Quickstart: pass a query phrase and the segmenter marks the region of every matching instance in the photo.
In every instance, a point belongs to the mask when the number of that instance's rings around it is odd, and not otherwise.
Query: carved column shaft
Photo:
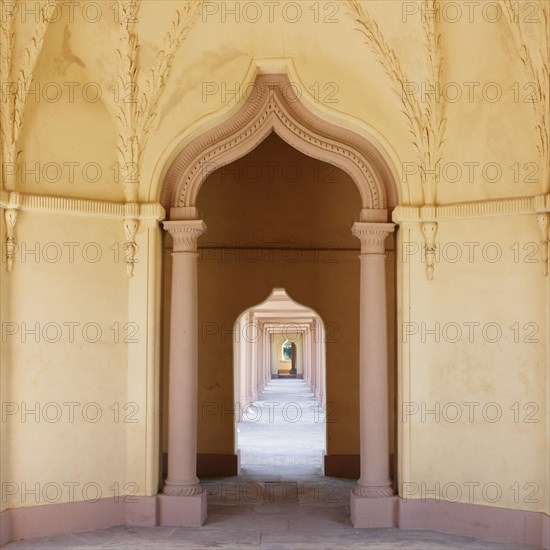
[[[421,228],[425,241],[425,247],[424,252],[426,269],[427,280],[433,280],[437,246],[435,239],[439,225],[435,222],[425,222],[421,224]]]
[[[547,213],[540,213],[538,216],[538,221],[541,238],[541,247],[540,251],[541,257],[541,261],[543,265],[543,272],[545,276],[548,276],[549,270],[549,252],[550,230],[550,215]]]
[[[6,246],[6,269],[8,272],[12,272],[14,259],[16,253],[17,247],[15,236],[15,227],[18,216],[18,211],[15,209],[5,209],[4,215],[6,226],[6,234],[5,238]]]
[[[356,223],[353,227],[352,233],[361,240],[360,319],[360,450],[361,475],[354,493],[362,497],[377,497],[390,496],[394,494],[389,474],[388,394],[387,321],[386,309],[385,240],[394,230],[394,224]]]
[[[164,222],[164,227],[173,238],[173,251],[171,308],[169,384],[169,410],[168,475],[163,490],[164,494],[188,496],[202,492],[196,472],[197,436],[198,368],[198,315],[197,292],[197,239],[207,228],[202,220],[192,221],[172,221]]]
[[[127,271],[127,275],[130,279],[134,273],[134,265],[137,261],[136,256],[138,248],[136,241],[136,236],[139,225],[139,220],[135,218],[125,218],[123,224],[125,235],[125,242],[124,246],[125,254],[125,260]]]

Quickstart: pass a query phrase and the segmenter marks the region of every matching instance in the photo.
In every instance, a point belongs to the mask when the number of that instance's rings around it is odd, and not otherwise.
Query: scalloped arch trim
[[[349,174],[358,187],[362,200],[363,209],[376,210],[392,210],[398,203],[397,186],[390,168],[380,151],[369,141],[357,133],[325,121],[305,107],[298,97],[295,87],[286,74],[258,75],[242,108],[226,121],[192,140],[179,152],[166,173],[161,195],[161,203],[166,209],[194,207],[202,183],[214,171],[246,155],[262,142],[272,131],[290,145],[306,155],[336,166]]]

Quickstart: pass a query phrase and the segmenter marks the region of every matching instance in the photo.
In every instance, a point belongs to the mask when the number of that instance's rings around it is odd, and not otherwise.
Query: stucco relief
[[[357,24],[357,29],[392,82],[394,92],[398,97],[412,137],[412,143],[416,149],[424,201],[424,205],[432,206],[437,203],[437,167],[440,163],[443,155],[447,118],[445,112],[445,102],[440,100],[437,91],[442,80],[443,70],[443,60],[440,47],[441,37],[437,20],[437,0],[423,0],[425,9],[423,18],[424,48],[427,57],[428,73],[426,80],[426,88],[435,92],[427,94],[426,101],[422,103],[406,91],[406,85],[410,81],[395,51],[388,43],[378,25],[359,0],[348,0],[348,5]],[[426,273],[429,280],[433,278],[433,262],[429,263],[426,255]],[[434,219],[426,221],[437,231],[437,223]],[[425,251],[431,250],[436,244],[426,242]]]
[[[531,102],[535,116],[535,130],[537,137],[537,149],[540,161],[542,177],[542,193],[547,194],[550,190],[550,4],[545,0],[537,0],[536,17],[519,16],[516,3],[511,0],[503,0],[504,13],[509,24],[512,36],[529,85],[534,85],[534,95]],[[536,39],[531,41],[528,38],[527,26]]]
[[[135,241],[137,230],[140,222],[135,218],[128,218],[124,220],[124,226],[126,241],[124,246],[125,254],[125,261],[127,269],[127,273],[128,277],[133,276],[134,266],[136,262],[137,245]]]
[[[26,92],[31,86],[35,66],[43,45],[48,26],[53,15],[57,0],[47,0],[41,3],[37,21],[34,25],[34,31],[30,40],[22,51],[22,63],[20,67],[16,67],[14,61],[20,56],[15,50],[15,33],[16,15],[18,7],[16,0],[4,0],[2,8],[2,16],[0,20],[0,72],[3,76],[5,87],[2,91],[2,99],[0,103],[0,153],[2,190],[15,191],[15,171],[13,167],[16,163],[19,152],[18,145],[22,130],[24,112],[26,100]],[[17,246],[15,231],[15,225],[18,217],[16,208],[9,208],[4,214],[6,222],[6,268],[9,273],[12,269]]]
[[[503,6],[513,39],[526,76],[528,80],[527,85],[534,86],[534,95],[531,101],[535,118],[535,123],[534,127],[537,141],[537,149],[542,177],[541,190],[544,195],[550,191],[550,7],[547,1],[543,0],[538,1],[536,18],[518,17],[517,8],[512,0],[503,0]],[[547,276],[549,271],[548,264],[548,213],[538,215],[539,226],[542,234],[541,247],[541,260],[543,264],[544,275]],[[530,31],[535,35],[537,41],[529,41],[526,26],[528,22]]]
[[[15,241],[14,230],[15,224],[17,220],[18,213],[17,209],[7,209],[4,213],[5,220],[6,226],[6,235],[5,239],[6,245],[6,270],[11,273],[13,266],[13,260],[15,255],[16,245]]]
[[[181,10],[176,11],[170,26],[158,51],[153,65],[149,70],[143,86],[139,86],[139,72],[138,55],[140,46],[138,34],[135,29],[140,3],[133,0],[118,0],[121,14],[119,21],[119,46],[116,51],[118,64],[117,84],[121,90],[130,90],[131,101],[116,101],[117,147],[117,158],[123,177],[124,194],[128,203],[135,203],[137,199],[142,158],[151,130],[156,119],[159,102],[172,66],[175,54],[186,38],[198,15],[201,0],[189,0]],[[139,226],[139,219],[130,217],[124,221],[127,276],[133,277],[136,251],[135,236]]]
[[[119,165],[123,173],[124,190],[127,202],[136,202],[142,158],[150,133],[157,116],[158,105],[173,63],[174,57],[178,49],[185,40],[199,13],[200,0],[187,1],[181,10],[176,10],[170,27],[165,34],[162,44],[159,48],[154,62],[147,72],[144,82],[140,82],[140,70],[145,69],[139,66],[138,59],[140,40],[135,28],[141,2],[133,0],[119,0],[121,16],[118,23],[119,31],[119,45],[117,49],[117,85],[123,90],[130,92],[131,101],[117,101],[115,106],[117,130],[117,154]]]
[[[14,190],[15,182],[14,173],[6,174],[6,168],[15,163],[18,155],[18,142],[21,135],[26,98],[26,91],[30,88],[36,63],[42,48],[48,27],[55,10],[57,0],[48,0],[41,2],[38,20],[34,25],[34,31],[30,40],[22,50],[22,63],[20,67],[15,67],[15,59],[19,58],[19,53],[15,51],[15,26],[18,7],[16,0],[4,0],[0,25],[0,72],[9,86],[6,95],[0,103],[0,132],[2,159],[2,180],[3,188],[7,190]]]

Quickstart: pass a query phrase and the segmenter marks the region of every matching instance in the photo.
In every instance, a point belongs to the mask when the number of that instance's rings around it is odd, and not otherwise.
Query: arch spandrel
[[[193,218],[198,193],[203,182],[214,171],[244,156],[260,144],[273,131],[290,145],[306,155],[334,165],[346,172],[356,184],[361,195],[363,211],[373,211],[376,218],[371,221],[384,221],[398,202],[397,187],[391,170],[380,151],[364,137],[350,130],[325,121],[311,111],[301,102],[294,86],[286,74],[263,74],[257,76],[253,87],[242,107],[228,120],[198,136],[186,145],[175,158],[167,172],[161,196],[161,203],[171,213],[170,218]]]

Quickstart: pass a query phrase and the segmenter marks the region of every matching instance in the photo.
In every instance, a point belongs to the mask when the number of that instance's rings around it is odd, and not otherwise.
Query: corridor
[[[325,450],[325,416],[323,408],[315,398],[308,384],[302,379],[283,378],[270,380],[258,398],[243,416],[243,421],[237,424],[238,447],[241,454],[241,473],[251,475],[283,473],[322,475],[323,461]]]

